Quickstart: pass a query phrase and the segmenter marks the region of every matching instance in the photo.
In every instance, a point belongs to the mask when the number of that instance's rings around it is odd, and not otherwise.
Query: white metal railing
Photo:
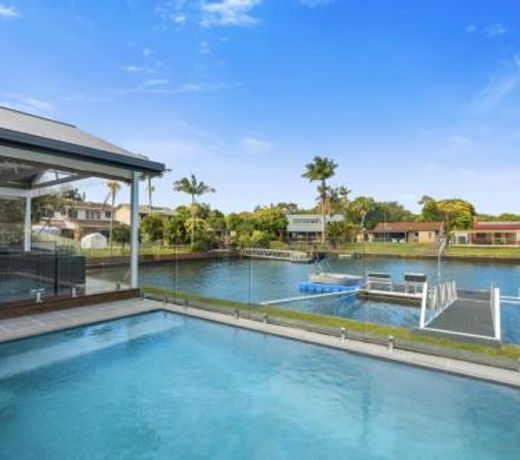
[[[457,287],[455,281],[450,281],[437,284],[430,289],[427,286],[423,286],[423,290],[421,310],[420,321],[420,328],[424,328],[442,313],[447,308],[455,302],[458,298]]]
[[[493,320],[494,334],[495,339],[501,341],[501,304],[500,289],[497,287],[492,287],[490,295],[491,299],[490,299],[492,319]]]
[[[378,290],[393,291],[394,287],[393,282],[390,275],[385,273],[367,273],[365,280],[365,286],[367,290]]]
[[[302,251],[282,250],[269,249],[261,248],[246,248],[241,251],[243,256],[263,258],[274,259],[278,260],[301,261],[306,261],[311,260],[311,256],[307,253]]]

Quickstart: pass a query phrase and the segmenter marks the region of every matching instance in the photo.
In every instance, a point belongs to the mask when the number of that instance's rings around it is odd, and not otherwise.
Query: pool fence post
[[[131,197],[130,228],[130,270],[131,288],[136,289],[139,287],[138,271],[139,271],[139,190],[140,174],[135,171],[132,173],[131,186]]]
[[[268,323],[269,319],[268,315],[266,312],[263,316],[263,321],[266,325]]]
[[[238,319],[236,320],[240,319],[240,312],[238,308],[236,309],[235,309],[234,313],[235,319]]]
[[[391,335],[389,335],[388,338],[388,350],[389,352],[393,352],[395,344],[395,337]]]
[[[341,327],[340,330],[341,337],[341,341],[344,342],[346,339],[346,331],[345,327]]]

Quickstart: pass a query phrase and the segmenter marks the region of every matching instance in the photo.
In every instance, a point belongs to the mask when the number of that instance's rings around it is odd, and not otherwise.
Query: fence
[[[454,281],[450,281],[437,284],[433,288],[429,289],[426,283],[423,287],[423,294],[421,307],[420,328],[424,328],[437,317],[447,308],[457,300],[458,296],[456,282]]]

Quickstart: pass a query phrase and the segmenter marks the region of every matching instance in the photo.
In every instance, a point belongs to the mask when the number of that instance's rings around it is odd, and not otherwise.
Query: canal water
[[[243,302],[258,303],[302,295],[298,288],[299,283],[306,280],[316,269],[315,265],[297,264],[281,261],[224,258],[220,259],[146,265],[141,266],[141,284]],[[411,327],[418,325],[419,313],[418,308],[370,301],[362,301],[349,297],[339,298],[325,298],[279,304],[280,307],[334,315],[370,322]],[[504,263],[480,263],[460,261],[443,261],[441,265],[441,279],[457,281],[457,285],[462,288],[487,290],[493,285],[500,287],[502,295],[518,296],[520,286],[520,265]],[[385,272],[390,274],[395,283],[401,284],[405,273],[424,273],[432,283],[438,280],[436,260],[430,260],[374,257],[365,259],[333,259],[328,262],[327,270],[358,275],[370,272]],[[520,306],[503,304],[503,334],[507,340],[520,342]],[[113,281],[123,281],[128,268],[111,268],[90,272],[91,276]]]

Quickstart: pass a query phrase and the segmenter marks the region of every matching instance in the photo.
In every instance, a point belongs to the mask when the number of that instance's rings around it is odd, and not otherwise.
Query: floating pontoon
[[[339,273],[323,272],[312,274],[309,277],[309,281],[313,283],[332,285],[350,286],[357,285],[361,283],[363,279],[362,277],[348,274]]]

